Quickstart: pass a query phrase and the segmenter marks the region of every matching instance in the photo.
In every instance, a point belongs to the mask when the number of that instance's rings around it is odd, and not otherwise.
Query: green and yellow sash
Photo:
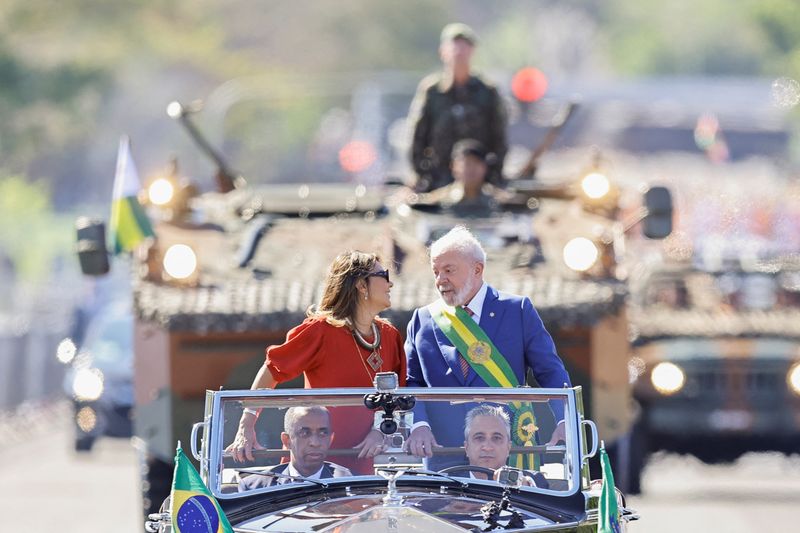
[[[489,386],[508,388],[517,387],[521,384],[507,361],[481,327],[469,315],[462,307],[450,307],[440,300],[430,306],[431,315],[437,325],[475,371]],[[538,428],[530,402],[510,402],[509,407],[512,412],[512,442],[517,445],[532,446]],[[539,458],[534,454],[513,454],[509,459],[509,464],[518,468],[529,468],[538,469]]]

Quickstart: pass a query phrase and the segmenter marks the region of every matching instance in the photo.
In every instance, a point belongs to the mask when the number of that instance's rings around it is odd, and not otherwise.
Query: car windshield
[[[395,390],[393,414],[388,415],[379,400],[373,397],[372,409],[365,406],[365,395],[376,392],[365,389],[340,389],[209,392],[207,408],[211,423],[206,426],[204,441],[212,443],[205,454],[208,459],[207,481],[213,492],[223,498],[233,498],[256,491],[270,491],[322,482],[330,483],[357,476],[390,475],[391,471],[379,471],[383,467],[413,471],[406,474],[443,483],[497,484],[508,476],[524,490],[566,495],[574,492],[580,485],[580,445],[574,393],[571,389],[402,389]],[[259,411],[256,433],[259,444],[251,460],[237,461],[230,450],[244,408]],[[420,458],[406,452],[406,442],[415,423],[428,421],[438,442],[430,458]],[[372,459],[359,459],[356,447],[374,429],[382,426],[385,431],[381,452]],[[556,444],[547,444],[562,419],[565,437]],[[410,410],[408,400],[416,404]]]
[[[133,319],[131,315],[119,317],[104,318],[92,324],[87,334],[84,349],[93,360],[95,365],[110,364],[116,364],[130,360],[132,356],[133,328]]]

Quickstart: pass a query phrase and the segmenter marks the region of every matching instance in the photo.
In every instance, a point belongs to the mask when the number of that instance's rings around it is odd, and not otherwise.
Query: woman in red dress
[[[316,309],[310,309],[304,322],[289,331],[285,344],[267,347],[265,362],[257,374],[251,389],[269,388],[304,374],[306,388],[372,387],[376,372],[395,372],[404,386],[406,374],[403,341],[397,329],[376,315],[391,306],[389,273],[374,254],[352,251],[339,255],[329,267],[322,298]],[[369,411],[359,408],[330,408],[334,437],[332,448],[352,447],[359,450],[358,459],[349,461],[344,457],[337,457],[336,462],[356,473],[372,474],[372,458],[381,451],[384,439],[379,430],[373,428],[373,416]],[[236,461],[253,460],[252,450],[264,448],[257,442],[255,428],[258,412],[247,408],[242,415],[236,437],[227,449]]]

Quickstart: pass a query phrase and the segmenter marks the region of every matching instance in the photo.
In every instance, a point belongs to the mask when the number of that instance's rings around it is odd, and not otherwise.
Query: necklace
[[[373,320],[371,327],[374,338],[372,343],[367,342],[355,326],[353,328],[353,335],[358,347],[358,345],[372,353],[369,356],[366,361],[375,373],[382,367],[383,361],[379,353],[381,340],[380,331]]]

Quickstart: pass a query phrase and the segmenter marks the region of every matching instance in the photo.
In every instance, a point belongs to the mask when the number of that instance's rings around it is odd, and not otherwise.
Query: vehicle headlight
[[[85,433],[89,433],[94,430],[97,424],[97,415],[94,409],[88,406],[83,406],[78,412],[75,417],[77,426]]]
[[[795,394],[800,395],[800,361],[792,366],[787,374],[787,382],[790,388]]]
[[[564,261],[568,267],[575,271],[582,272],[587,270],[593,266],[599,257],[599,251],[596,245],[589,239],[582,237],[577,237],[569,241],[565,246],[563,250],[563,255]]]
[[[679,366],[669,362],[662,362],[655,366],[651,374],[651,381],[656,390],[662,394],[669,395],[676,393],[685,385],[685,374]]]
[[[151,183],[148,188],[148,198],[153,205],[162,206],[166,205],[173,199],[175,190],[174,191],[174,186],[167,178],[158,178]]]
[[[57,348],[57,358],[61,363],[66,364],[70,363],[74,358],[77,352],[77,348],[71,338],[64,338],[59,344]]]
[[[101,371],[95,368],[82,368],[77,371],[73,380],[72,388],[76,399],[83,401],[92,401],[96,400],[101,396],[104,389],[104,377]]]
[[[604,175],[598,172],[591,172],[584,177],[581,182],[581,187],[585,195],[590,199],[597,200],[602,198],[609,193],[611,187],[608,178]]]
[[[197,258],[192,248],[187,245],[181,244],[177,244],[169,247],[164,256],[163,263],[164,269],[169,276],[176,279],[185,279],[191,276],[195,271],[197,267]]]

